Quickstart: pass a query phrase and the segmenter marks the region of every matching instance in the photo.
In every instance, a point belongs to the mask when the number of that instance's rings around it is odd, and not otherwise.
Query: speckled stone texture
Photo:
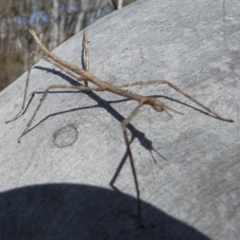
[[[143,80],[166,79],[180,87],[206,105],[223,116],[234,119],[234,123],[222,122],[206,114],[204,110],[180,94],[166,86],[158,85],[131,87],[131,90],[143,95],[157,97],[171,107],[184,113],[184,115],[174,114],[172,119],[165,113],[158,113],[148,106],[144,106],[128,127],[143,203],[143,219],[146,229],[140,229],[137,220],[136,195],[132,175],[121,128],[121,122],[137,106],[137,102],[105,92],[95,93],[56,89],[56,93],[51,92],[38,113],[31,129],[22,139],[21,145],[17,140],[34,111],[44,89],[51,84],[77,84],[74,80],[48,63],[41,61],[33,68],[27,100],[28,106],[25,114],[15,121],[6,125],[5,121],[14,116],[21,107],[26,73],[0,93],[0,239],[179,239],[238,240],[240,233],[240,143],[239,139],[240,71],[240,2],[229,0],[222,1],[196,0],[140,0],[105,17],[88,27],[90,59],[90,71],[101,79],[116,84],[120,84]],[[53,51],[60,57],[74,64],[81,66],[81,47],[82,31]],[[117,176],[115,186],[119,191],[112,189],[108,184]]]

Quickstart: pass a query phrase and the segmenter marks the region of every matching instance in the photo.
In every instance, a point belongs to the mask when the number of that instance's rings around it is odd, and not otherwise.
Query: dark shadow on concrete
[[[107,189],[83,185],[67,184],[48,184],[29,186],[7,191],[0,194],[0,239],[23,240],[28,240],[32,239],[36,240],[69,239],[91,239],[95,240],[112,239],[116,240],[121,239],[148,239],[152,239],[177,240],[181,239],[188,240],[209,240],[209,238],[192,227],[172,217],[147,203],[143,203],[143,219],[145,226],[144,230],[139,227],[137,218],[136,199],[126,195],[113,191]],[[182,206],[175,206],[180,208]]]

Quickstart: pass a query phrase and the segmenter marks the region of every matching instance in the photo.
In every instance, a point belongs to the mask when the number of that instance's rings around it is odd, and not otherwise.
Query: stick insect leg
[[[87,71],[89,71],[89,53],[88,42],[88,38],[87,31],[85,28],[83,31],[83,36],[82,45],[84,52],[84,65],[83,69]]]
[[[134,178],[134,182],[137,195],[137,200],[138,218],[139,224],[141,227],[145,227],[144,226],[142,222],[141,203],[140,194],[140,189],[139,191],[137,176],[135,168],[132,154],[130,146],[130,142],[128,138],[127,129],[128,128],[126,128],[128,124],[132,119],[138,112],[141,106],[142,108],[143,104],[144,103],[140,103],[136,109],[131,113],[129,117],[124,119],[121,124],[122,125],[123,133],[125,141],[127,148],[127,152],[129,156],[132,172]],[[88,41],[87,30],[85,29],[83,33],[83,41],[82,46],[84,50],[84,64],[83,69],[89,72],[89,56]],[[105,90],[99,89],[99,91],[103,91]],[[87,87],[86,83],[85,84]]]
[[[86,81],[87,83],[86,79],[82,79],[84,78],[78,76],[69,70],[65,68],[59,64],[55,62],[49,58],[37,52],[33,51],[29,59],[28,70],[27,77],[25,85],[24,94],[22,105],[20,110],[16,115],[15,117],[10,120],[6,121],[6,124],[14,121],[18,118],[23,111],[25,107],[27,92],[29,84],[30,79],[30,75],[33,63],[33,60],[34,56],[38,56],[38,57],[43,59],[48,62],[60,69],[62,70],[69,75],[73,77],[78,81],[85,81],[85,85],[87,86]],[[88,72],[89,70],[89,54],[88,45],[87,30],[84,30],[82,44],[84,51],[84,67]]]
[[[6,124],[14,121],[18,118],[23,111],[25,107],[27,92],[28,87],[29,83],[31,70],[33,63],[33,58],[36,53],[37,52],[32,52],[29,60],[28,66],[28,70],[27,77],[25,85],[24,94],[22,105],[20,111],[17,113],[15,117],[10,120],[9,120],[5,122]]]
[[[127,132],[127,127],[128,123],[132,120],[134,116],[136,116],[139,110],[143,105],[143,104],[141,101],[138,106],[135,109],[128,117],[123,120],[121,124],[123,131],[124,139],[126,144],[127,150],[129,157],[132,171],[134,179],[135,187],[137,195],[137,202],[138,216],[138,220],[141,227],[143,228],[144,226],[142,222],[141,202],[140,196],[140,192],[138,184],[137,176],[133,159],[133,157],[130,146],[130,143]]]
[[[83,51],[82,50],[83,56],[83,69],[88,72],[89,72],[89,55],[88,40],[87,30],[85,29],[84,28],[83,33],[82,45]],[[85,83],[85,86],[88,86],[88,81],[86,79]]]
[[[82,77],[79,77],[74,74],[69,70],[66,69],[59,64],[54,62],[54,61],[44,56],[43,55],[36,52],[32,52],[30,57],[27,76],[24,92],[24,95],[22,104],[21,109],[17,114],[15,117],[10,120],[6,121],[6,124],[14,121],[18,118],[23,111],[25,107],[27,92],[29,84],[30,79],[30,75],[33,62],[34,55],[35,56],[37,56],[52,64],[62,70],[69,75],[75,78],[76,80],[81,81],[82,81]]]
[[[122,88],[127,87],[141,85],[159,84],[166,84],[180,93],[189,99],[194,102],[198,105],[200,106],[207,111],[212,114],[217,118],[220,120],[229,122],[233,122],[233,120],[231,119],[225,118],[221,116],[206,106],[201,103],[193,97],[185,92],[181,89],[172,83],[166,80],[151,80],[149,81],[138,81],[130,84],[126,84],[118,85],[118,87]]]
[[[35,55],[41,58],[55,66],[78,81],[87,81],[87,79],[83,79],[81,75],[80,77],[71,71],[71,70],[67,69],[58,63],[47,57],[40,54],[36,52],[32,52],[30,60],[29,65],[28,75],[26,81],[26,85],[24,93],[24,97],[21,111],[19,112],[15,118],[10,121],[14,121],[19,115],[23,110],[25,106],[26,97],[27,93],[27,90],[29,83],[31,68],[33,60],[32,60]],[[22,136],[24,136],[30,127],[33,121],[43,102],[47,96],[50,90],[50,89],[54,89],[58,88],[63,89],[76,89],[88,91],[105,91],[99,87],[94,87],[96,88],[84,86],[77,86],[57,85],[51,85],[46,89],[37,106],[29,122],[28,123],[26,128],[20,136],[19,135],[18,141],[20,144],[20,140]],[[87,35],[86,31],[84,31],[83,38],[83,46],[85,50],[84,63],[86,69],[88,72],[89,66],[89,62],[88,57],[89,59],[89,53],[87,43]],[[7,123],[10,122],[9,120]]]
[[[76,86],[58,85],[52,85],[48,87],[43,94],[43,95],[40,100],[32,116],[27,125],[27,126],[20,136],[19,135],[18,141],[20,144],[20,139],[26,134],[32,123],[37,113],[42,105],[42,104],[46,98],[48,94],[51,89],[76,89],[88,91],[102,91],[101,89],[97,88],[93,88],[82,86]]]

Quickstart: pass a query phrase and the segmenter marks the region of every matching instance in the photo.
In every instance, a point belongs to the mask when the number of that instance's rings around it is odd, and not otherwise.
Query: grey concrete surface
[[[167,79],[180,87],[203,103],[222,115],[234,119],[234,123],[222,122],[210,116],[202,109],[183,96],[166,86],[156,86],[132,87],[131,90],[144,95],[155,96],[173,108],[182,111],[184,115],[174,114],[173,119],[164,113],[158,113],[145,105],[128,128],[133,141],[131,145],[136,165],[143,204],[143,218],[146,228],[140,229],[137,221],[136,196],[130,166],[128,160],[120,123],[135,107],[137,103],[109,93],[92,93],[57,90],[49,95],[38,113],[31,129],[22,139],[21,145],[17,143],[17,139],[25,127],[46,87],[56,83],[70,85],[77,82],[49,64],[41,61],[33,68],[27,100],[28,106],[24,114],[14,122],[6,125],[5,121],[13,117],[20,108],[22,100],[26,73],[0,93],[0,178],[1,182],[0,195],[0,239],[218,239],[238,240],[240,233],[240,143],[239,139],[240,69],[240,3],[236,1],[195,1],[141,0],[105,17],[88,27],[90,55],[90,71],[103,80],[118,84],[142,80]],[[60,57],[81,67],[81,32],[53,51]],[[108,185],[120,169],[114,186],[120,191],[115,191]]]

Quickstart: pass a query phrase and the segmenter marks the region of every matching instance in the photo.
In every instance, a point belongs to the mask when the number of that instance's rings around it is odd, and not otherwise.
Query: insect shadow
[[[26,134],[34,129],[48,119],[57,115],[64,114],[71,112],[100,107],[104,109],[116,119],[120,124],[124,120],[123,116],[110,105],[113,104],[118,104],[116,103],[131,101],[128,99],[124,99],[113,101],[108,101],[103,99],[98,95],[91,91],[86,91],[82,90],[74,91],[50,91],[49,94],[55,94],[62,93],[60,94],[73,93],[80,93],[88,95],[91,98],[98,104],[95,105],[75,108],[50,114],[42,119],[28,130]],[[162,160],[168,161],[168,159],[158,152],[153,146],[152,141],[147,138],[144,133],[137,129],[130,123],[127,125],[127,129],[131,132],[131,138],[130,143],[132,143],[136,137],[140,143],[145,149],[149,151],[154,162],[157,163],[156,159],[153,154],[154,151]],[[33,68],[53,74],[60,77],[64,80],[70,84],[75,86],[82,85],[77,81],[65,74],[61,72],[54,69],[44,67],[36,66]],[[127,150],[123,156],[110,182],[110,185],[114,190],[119,191],[119,189],[114,186],[116,180],[127,159],[128,155]],[[211,117],[215,118],[215,116],[212,116],[208,113],[200,109],[180,101],[176,99],[161,95],[151,95],[151,97],[158,98],[163,98],[168,100],[185,106],[194,109],[194,110]],[[31,103],[36,93],[37,94],[43,94],[45,91],[35,91],[32,95],[28,102],[24,111],[19,117],[23,115],[27,110]]]

